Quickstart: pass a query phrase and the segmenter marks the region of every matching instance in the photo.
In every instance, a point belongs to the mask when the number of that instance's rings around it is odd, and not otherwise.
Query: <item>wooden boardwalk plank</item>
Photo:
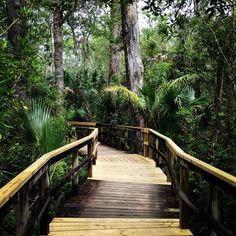
[[[174,235],[192,235],[189,230],[183,230],[179,229],[179,213],[178,202],[171,190],[170,184],[166,182],[166,177],[160,169],[155,167],[154,161],[136,154],[130,154],[102,145],[99,147],[97,163],[93,168],[93,177],[88,179],[79,189],[78,196],[70,198],[58,214],[58,217],[53,220],[50,225],[50,236],[70,235],[73,236],[85,235],[89,236],[98,235],[121,236],[138,235],[136,236],[159,235],[167,236]]]
[[[169,185],[171,184],[166,182],[167,178],[160,168],[155,168],[155,162],[148,158],[144,158],[143,156],[136,154],[129,154],[123,151],[120,151],[110,147],[103,145],[101,145],[98,150],[98,157],[96,166],[93,166],[93,178],[91,179],[103,180],[127,182],[139,183],[143,183],[162,184]]]
[[[93,218],[86,219],[80,218],[57,218],[53,220],[50,226],[50,236],[71,235],[85,236],[96,235],[129,236],[133,235],[144,236],[154,235],[155,236],[167,236],[184,235],[188,236],[193,235],[187,230],[182,230],[178,228],[179,221],[175,219],[119,219],[113,219],[105,218],[107,219]]]
[[[139,218],[137,217],[146,218],[178,218],[178,202],[171,192],[170,186],[166,185],[146,184],[123,182],[96,180],[89,179],[83,184],[79,191],[79,195],[70,199],[64,206],[59,215],[59,216],[78,217],[116,217]]]

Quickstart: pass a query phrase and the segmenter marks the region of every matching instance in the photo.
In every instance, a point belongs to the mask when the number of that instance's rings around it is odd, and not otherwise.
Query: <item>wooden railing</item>
[[[236,196],[236,177],[229,174],[202,161],[186,153],[180,148],[169,138],[151,129],[138,127],[122,126],[114,126],[105,124],[90,122],[72,122],[70,123],[78,128],[81,133],[82,128],[86,133],[89,128],[99,127],[99,138],[102,143],[108,144],[123,150],[138,153],[142,153],[146,157],[152,158],[156,162],[156,166],[161,166],[167,176],[167,181],[170,181],[173,189],[178,195],[180,200],[180,228],[188,228],[192,213],[198,214],[207,224],[210,229],[212,229],[211,235],[217,235],[232,236],[235,234],[221,222],[225,221],[221,217],[221,210],[224,206],[221,206],[221,195],[224,193],[234,197]],[[199,178],[207,183],[209,191],[209,201],[205,210],[203,206],[199,206],[196,199],[194,199],[192,192],[194,183],[198,184],[197,180]]]
[[[88,136],[66,145],[42,156],[30,166],[18,175],[7,184],[0,189],[0,224],[4,218],[10,211],[14,211],[16,218],[15,222],[16,228],[16,236],[29,235],[33,235],[33,232],[36,225],[40,225],[40,235],[47,235],[48,231],[49,217],[49,208],[50,200],[61,187],[70,180],[72,180],[73,193],[76,194],[77,189],[78,189],[79,175],[80,170],[86,166],[88,167],[88,174],[91,178],[92,172],[92,163],[95,164],[98,144],[97,145],[98,132],[98,128],[93,128]],[[71,170],[60,180],[53,186],[50,185],[49,176],[49,172],[50,166],[64,158],[68,161],[70,159],[72,166]],[[83,162],[79,163],[78,150],[87,145],[88,153],[87,157]]]

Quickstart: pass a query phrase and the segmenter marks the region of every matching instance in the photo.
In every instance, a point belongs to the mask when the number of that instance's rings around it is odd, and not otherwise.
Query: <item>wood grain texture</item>
[[[55,218],[50,225],[50,231],[49,236],[71,235],[82,236],[98,235],[121,236],[129,236],[133,235],[144,236],[148,236],[152,235],[157,236],[173,236],[182,235],[189,236],[193,234],[188,230],[182,230],[178,228],[178,220],[174,219],[115,219],[107,218],[103,219],[95,218],[90,218],[86,219],[80,218],[75,219],[73,218]]]
[[[154,161],[136,154],[129,154],[104,145],[99,145],[97,163],[93,168],[93,178],[89,178],[78,190],[78,195],[69,199],[50,225],[50,236],[71,235],[79,235],[94,236],[92,235],[127,236],[135,235],[139,236],[158,235],[168,236],[183,235],[192,235],[189,230],[181,230],[179,227],[179,211],[177,198],[173,195],[170,185],[166,183],[166,177],[160,169],[155,167]]]
[[[61,217],[97,217],[108,218],[112,217],[119,218],[178,218],[179,213],[177,200],[171,191],[170,186],[166,185],[147,184],[143,184],[124,182],[97,180],[88,180],[80,187],[78,196],[71,198],[63,207],[58,215]]]
[[[166,177],[160,169],[155,167],[155,162],[152,160],[136,154],[129,154],[104,145],[99,145],[97,163],[93,168],[93,178],[89,178],[80,188],[78,191],[78,196],[69,199],[59,213],[58,216],[75,217],[97,217],[108,218],[113,217],[120,218],[124,217],[129,218],[178,218],[179,213],[178,206],[178,202],[176,198],[172,193],[170,185],[166,181]]]
[[[159,184],[170,185],[170,183],[167,183],[165,174],[162,172],[160,168],[156,168],[154,161],[137,154],[128,154],[127,152],[118,150],[104,145],[100,145],[98,150],[98,154],[97,165],[93,169],[93,179],[102,180],[117,181],[121,181],[135,183],[140,183]]]

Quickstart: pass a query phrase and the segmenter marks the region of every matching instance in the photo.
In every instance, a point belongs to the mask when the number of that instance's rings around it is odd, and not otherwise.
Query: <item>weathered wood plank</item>
[[[179,216],[178,202],[176,198],[172,193],[170,185],[166,185],[166,177],[160,169],[155,167],[154,161],[136,154],[128,154],[102,145],[98,151],[98,156],[96,166],[93,166],[93,177],[87,180],[78,190],[78,196],[70,198],[57,216],[64,217],[76,217],[74,218],[56,218],[50,225],[50,235],[126,235],[138,235],[142,236],[147,235],[191,235],[190,230],[182,230],[178,228],[179,222],[178,218]]]
[[[149,183],[170,185],[170,183],[167,183],[165,174],[162,172],[160,168],[156,168],[155,165],[156,165],[154,161],[137,154],[129,154],[125,152],[116,150],[116,149],[107,146],[101,145],[98,150],[98,154],[97,165],[93,167],[93,179],[101,180],[124,181],[128,182],[145,183]]]
[[[120,236],[124,235],[129,236],[131,235],[146,236],[152,235],[157,236],[163,235],[164,236],[177,236],[184,235],[189,236],[193,234],[188,230],[182,230],[178,228],[178,220],[174,219],[120,219],[108,218],[104,219],[92,218],[85,219],[77,218],[55,218],[50,225],[50,235],[82,235],[105,235],[114,236],[118,235]]]
[[[71,198],[62,209],[58,216],[89,217],[103,217],[150,218],[158,217],[163,218],[178,218],[179,211],[178,208],[178,201],[171,191],[171,187],[166,182],[166,177],[160,169],[155,167],[155,162],[152,160],[136,154],[128,154],[124,152],[121,152],[113,148],[101,145],[99,148],[97,162],[96,166],[93,166],[93,178],[88,179],[80,188],[78,196]]]

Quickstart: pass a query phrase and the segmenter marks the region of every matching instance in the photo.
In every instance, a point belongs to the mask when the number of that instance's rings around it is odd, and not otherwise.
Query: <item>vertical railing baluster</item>
[[[186,164],[182,161],[180,163],[180,191],[186,195],[184,196],[188,196],[189,194],[189,170]],[[180,197],[180,228],[185,229],[187,229],[189,224],[190,216],[190,209],[182,197]]]
[[[211,190],[210,196],[211,212],[213,218],[217,220],[220,220],[220,214],[221,210],[219,209],[221,209],[220,198],[221,193],[219,187],[218,189],[215,185],[211,184],[210,187],[210,192]],[[216,236],[219,234],[217,234],[213,231],[211,231],[211,236]]]
[[[152,144],[153,140],[153,136],[149,135],[149,149],[148,154],[149,152],[149,158],[152,159],[153,159],[153,148],[152,146],[153,142]]]
[[[72,192],[73,196],[76,196],[78,191],[79,177],[79,173],[74,173],[74,175],[72,177]],[[79,164],[79,159],[78,152],[77,150],[73,153],[72,168],[73,169],[75,169]]]
[[[23,189],[18,192],[16,210],[16,236],[20,236],[23,235],[29,216],[29,201],[28,190],[29,190],[27,186],[26,185]]]
[[[93,152],[94,146],[94,140],[92,140],[91,143],[89,143],[87,147],[88,149],[87,154],[89,159],[91,157]],[[92,162],[89,162],[88,167],[88,177],[92,177]]]
[[[167,173],[166,171],[167,178],[167,182],[169,182],[167,183],[172,182],[171,169],[170,171],[171,165],[171,152],[169,148],[166,143],[166,141],[164,145],[165,149],[164,147],[163,152],[164,152],[164,148],[165,150],[167,148],[166,155],[167,161],[166,159],[167,163],[168,167],[167,165]]]
[[[154,138],[156,138],[155,142],[156,152],[155,153],[155,157],[156,167],[160,167],[160,157],[158,153],[159,147],[159,139],[158,141],[157,137]]]
[[[124,137],[125,139],[124,144],[125,142],[124,146],[124,150],[126,151],[129,150],[129,132],[127,128],[125,131]]]
[[[143,145],[144,153],[144,157],[149,157],[149,134],[150,136],[149,131],[149,129],[145,128],[143,130]]]
[[[48,165],[47,168],[44,174],[42,176],[41,175],[40,182],[39,201],[42,206],[44,202],[49,200],[49,172],[48,167],[49,169]],[[49,203],[46,204],[48,205],[46,205],[43,213],[40,219],[40,235],[47,235],[49,231]]]
[[[122,129],[118,128],[117,131],[117,140],[118,138],[117,143],[117,149],[121,150],[122,148],[121,143],[122,145],[121,137],[122,139]]]
[[[94,140],[94,145],[93,143],[94,147],[93,145],[93,151],[96,146],[98,142],[98,138],[97,136]],[[97,155],[97,151],[96,149],[95,156],[93,161],[93,165],[96,165]]]

